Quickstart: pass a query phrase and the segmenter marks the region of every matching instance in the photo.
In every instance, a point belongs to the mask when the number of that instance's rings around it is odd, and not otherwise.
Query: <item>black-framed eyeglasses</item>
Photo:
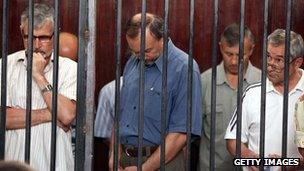
[[[33,35],[33,40],[37,39],[42,43],[47,43],[51,42],[54,34],[54,33],[53,31],[52,35],[43,35],[37,36]],[[28,41],[28,35],[26,34],[21,35],[23,36],[24,41]]]

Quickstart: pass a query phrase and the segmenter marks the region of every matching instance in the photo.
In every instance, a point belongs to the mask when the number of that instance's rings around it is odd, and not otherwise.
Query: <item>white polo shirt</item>
[[[274,88],[271,82],[267,78],[266,85],[266,109],[265,113],[266,117],[265,128],[265,158],[270,154],[274,154],[281,155],[282,143],[282,131],[283,103],[283,95],[276,90]],[[248,144],[248,148],[258,154],[259,154],[260,128],[260,112],[261,90],[261,83],[257,83],[252,85],[248,87],[244,93],[243,97],[242,118],[242,126],[241,141]],[[294,89],[289,92],[288,115],[288,122],[287,155],[289,157],[300,157],[300,155],[295,144],[294,140],[295,128],[294,119],[294,115],[295,105],[298,99],[303,92],[304,88],[304,73],[301,68],[302,75],[299,81]],[[225,139],[236,139],[236,111],[230,121],[230,122],[226,131]]]

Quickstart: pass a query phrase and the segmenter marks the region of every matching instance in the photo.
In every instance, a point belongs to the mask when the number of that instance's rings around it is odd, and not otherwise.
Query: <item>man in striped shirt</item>
[[[33,50],[32,83],[32,109],[30,153],[30,165],[39,170],[50,170],[51,126],[52,99],[53,67],[53,46],[54,24],[54,10],[51,6],[43,4],[34,4]],[[25,146],[24,142],[25,138],[25,126],[27,87],[27,66],[29,34],[28,25],[29,17],[28,9],[21,14],[21,25],[20,27],[23,39],[25,50],[19,51],[8,56],[7,69],[7,110],[5,153],[5,160],[17,160],[24,161]],[[71,137],[69,129],[71,123],[74,119],[76,114],[76,88],[77,64],[73,61],[67,58],[59,57],[58,78],[58,93],[57,116],[57,123],[58,123],[56,139],[57,143],[56,154],[56,165],[55,169],[60,171],[73,170],[74,166],[71,143]]]
[[[303,62],[304,46],[302,36],[292,31],[290,37],[290,59],[286,58],[285,53],[285,30],[281,29],[278,29],[268,36],[267,57],[268,55],[267,66],[266,96],[265,117],[265,157],[277,158],[282,156],[282,136],[284,133],[282,130],[283,117],[284,81],[284,68],[285,60],[288,60],[289,64],[289,72],[288,115],[287,124],[288,122],[288,127],[285,133],[287,133],[289,138],[287,140],[287,157],[292,158],[301,158],[294,140],[295,129],[294,120],[294,116],[295,104],[304,90],[304,71],[300,68]],[[241,158],[259,158],[260,140],[260,125],[261,87],[261,83],[250,85],[244,93],[242,105],[241,150]],[[232,155],[236,155],[236,136],[237,118],[235,111],[227,129],[225,137],[227,144],[227,149]],[[270,170],[281,170],[277,167],[271,167]],[[252,169],[258,169],[252,166],[251,165]],[[246,171],[249,168],[245,168]]]

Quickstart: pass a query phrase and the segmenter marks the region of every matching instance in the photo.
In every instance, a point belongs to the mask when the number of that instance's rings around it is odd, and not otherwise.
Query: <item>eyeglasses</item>
[[[272,65],[275,65],[273,66],[283,68],[284,66],[285,61],[284,58],[281,58],[277,57],[279,58],[271,57],[268,53],[267,55],[267,61],[269,64],[271,60],[272,61]],[[291,60],[290,59],[289,64],[296,60],[298,58],[295,58]]]
[[[42,43],[47,43],[51,42],[54,34],[54,33],[53,31],[52,35],[48,36],[50,35],[45,35],[37,36],[33,35],[33,40],[37,39]],[[24,41],[28,41],[28,35],[26,34],[21,35],[23,36]]]

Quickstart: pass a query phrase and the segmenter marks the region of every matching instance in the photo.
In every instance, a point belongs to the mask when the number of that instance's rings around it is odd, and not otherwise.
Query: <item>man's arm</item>
[[[248,148],[245,143],[242,143],[241,141],[241,157],[244,158],[258,158],[259,156],[259,155],[249,149]],[[236,140],[234,139],[227,139],[226,141],[226,145],[227,149],[231,155],[235,156],[236,154]]]
[[[109,155],[109,164],[108,162],[109,169],[110,171],[114,170],[114,129],[112,129],[111,139],[110,140]],[[120,160],[122,149],[121,145],[119,143],[118,150],[119,150],[118,155],[118,169],[119,171],[122,170],[123,170],[123,169],[120,164]]]
[[[22,109],[7,107],[6,112],[7,112],[6,119],[6,128],[7,130],[20,129],[25,128],[26,118],[26,110],[24,109]],[[31,126],[37,125],[43,123],[52,121],[51,120],[51,114],[48,109],[42,109],[38,110],[32,110],[31,122]]]
[[[168,134],[167,134],[165,142],[165,162],[166,164],[170,162],[182,149],[185,145],[186,141],[186,134],[182,133],[170,133]],[[156,170],[160,168],[160,152],[161,154],[160,147],[147,159],[147,160],[143,165],[143,170]]]
[[[70,99],[60,94],[58,94],[58,98],[57,109],[58,107],[57,115],[58,119],[63,125],[68,126],[69,126],[71,122],[72,122],[76,115],[76,103]],[[33,56],[33,78],[34,80],[37,84],[41,91],[46,85],[50,84],[49,83],[45,77],[43,72],[47,63],[46,59],[39,53],[34,53]],[[52,94],[51,90],[46,92],[42,93],[44,100],[45,101],[50,112],[52,111]]]

